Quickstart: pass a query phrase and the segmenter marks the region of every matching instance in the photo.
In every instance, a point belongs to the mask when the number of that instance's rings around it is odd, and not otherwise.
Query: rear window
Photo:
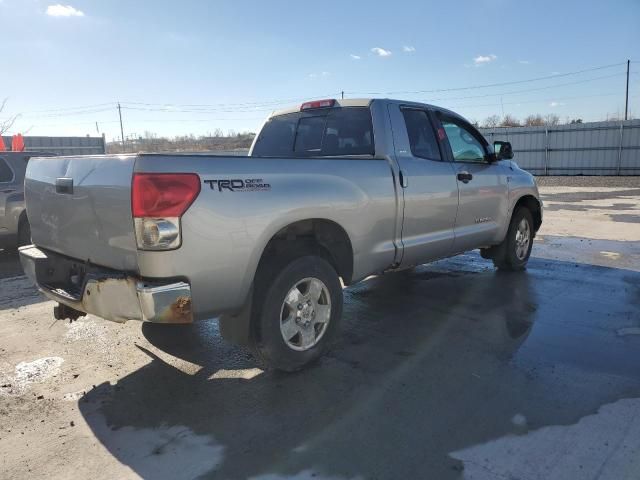
[[[373,129],[369,107],[344,107],[321,110],[314,110],[294,113],[273,117],[265,124],[254,146],[253,156],[271,157],[276,156],[334,156],[357,155],[374,155]]]
[[[0,183],[6,182],[10,182],[13,180],[14,176],[13,172],[6,162],[4,158],[0,157]]]

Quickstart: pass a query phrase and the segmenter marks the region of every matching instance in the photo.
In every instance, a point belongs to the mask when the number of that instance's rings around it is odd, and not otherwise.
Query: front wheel
[[[318,256],[304,256],[291,261],[283,267],[269,283],[259,287],[252,317],[254,330],[253,351],[267,367],[287,371],[298,370],[321,356],[324,352],[336,333],[342,312],[343,298],[339,277],[330,263]]]
[[[496,247],[495,253],[493,257],[493,262],[496,267],[501,270],[514,271],[522,270],[526,267],[532,248],[534,234],[533,219],[531,212],[526,207],[520,207],[514,213],[512,217],[506,237],[502,243]]]

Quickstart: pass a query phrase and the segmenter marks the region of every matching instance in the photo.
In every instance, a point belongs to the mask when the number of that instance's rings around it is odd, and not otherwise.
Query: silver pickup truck
[[[528,261],[534,236],[542,221],[542,206],[534,178],[509,160],[513,155],[509,142],[497,142],[493,147],[460,115],[431,105],[384,99],[317,100],[270,115],[264,124],[247,157],[204,155],[152,154],[35,158],[29,162],[25,184],[27,210],[34,244],[19,250],[25,272],[48,297],[58,302],[54,316],[73,319],[86,313],[121,322],[132,319],[161,323],[186,323],[219,316],[222,336],[249,347],[266,366],[295,371],[320,356],[338,330],[343,304],[342,288],[374,274],[403,269],[477,248],[500,269],[522,270]]]
[[[26,214],[23,190],[25,173],[28,161],[33,155],[44,156],[50,156],[50,153],[37,152],[0,151],[0,248],[14,249],[18,246],[30,244],[30,226]]]

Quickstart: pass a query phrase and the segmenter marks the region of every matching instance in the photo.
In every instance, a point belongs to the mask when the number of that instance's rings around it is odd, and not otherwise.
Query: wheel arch
[[[256,272],[275,257],[282,258],[290,258],[308,253],[321,255],[333,266],[345,285],[350,284],[353,276],[354,262],[354,254],[351,240],[345,229],[334,221],[323,218],[310,218],[292,222],[280,228],[269,239],[263,249],[256,268]]]
[[[531,213],[533,218],[534,224],[534,232],[538,231],[542,223],[542,209],[540,201],[534,196],[529,194],[527,194],[518,198],[516,202],[512,211],[512,216],[516,212],[518,208],[523,207],[527,208]]]
[[[266,285],[278,269],[294,258],[308,254],[319,255],[330,263],[342,280],[343,284],[348,285],[352,282],[354,267],[354,255],[351,240],[345,229],[335,221],[322,218],[309,218],[291,222],[277,229],[264,244],[257,262],[253,263],[254,267],[249,270],[251,276],[246,297],[239,311],[223,315],[219,317],[221,332],[226,339],[236,344],[247,345],[251,337],[259,334],[251,329],[254,302],[261,303],[260,297],[264,292],[260,285]]]

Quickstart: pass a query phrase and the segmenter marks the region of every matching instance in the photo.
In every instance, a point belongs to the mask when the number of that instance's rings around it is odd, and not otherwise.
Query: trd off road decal
[[[210,180],[204,180],[204,183],[209,185],[211,190],[217,190],[220,192],[227,190],[233,192],[267,191],[271,189],[270,183],[265,183],[263,179],[257,178],[259,179],[232,179]]]

